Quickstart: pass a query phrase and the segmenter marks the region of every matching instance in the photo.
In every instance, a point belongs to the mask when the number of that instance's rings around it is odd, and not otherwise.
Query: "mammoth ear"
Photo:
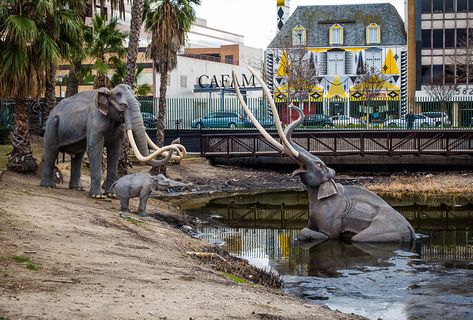
[[[329,179],[331,180],[322,183],[319,187],[318,194],[317,199],[318,197],[318,200],[330,197],[331,196],[338,193],[338,190],[335,182],[333,179]]]
[[[108,98],[109,98],[111,91],[107,88],[104,87],[97,89],[98,94],[97,101],[97,106],[99,110],[99,112],[103,114],[103,115],[107,115],[109,111],[109,102]]]

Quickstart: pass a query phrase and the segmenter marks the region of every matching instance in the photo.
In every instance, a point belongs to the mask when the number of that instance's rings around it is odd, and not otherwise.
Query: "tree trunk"
[[[106,13],[105,0],[100,0],[100,13],[103,18],[106,18]]]
[[[13,150],[8,157],[7,168],[10,170],[23,173],[36,171],[37,165],[36,159],[33,157],[32,152],[29,134],[29,127],[27,107],[25,100],[18,99],[16,100],[15,119],[15,128],[12,137]]]
[[[133,87],[134,82],[136,74],[136,63],[139,46],[139,41],[141,29],[144,3],[144,0],[134,0],[132,6],[132,15],[130,29],[128,51],[127,57],[126,74],[123,84],[127,84]]]
[[[78,77],[77,79],[77,74],[80,69],[81,69],[82,65],[81,60],[77,58],[70,66],[69,74],[68,76],[67,87],[65,97],[69,97],[78,93],[79,81]]]
[[[54,108],[57,102],[55,92],[56,66],[51,61],[50,65],[49,72],[47,72],[46,77],[46,92],[45,90],[46,104],[44,114],[45,119],[47,119],[51,110]]]
[[[136,74],[136,63],[139,46],[139,42],[141,29],[143,10],[144,4],[144,0],[134,0],[132,6],[131,11],[132,15],[130,29],[128,49],[126,70],[126,74],[123,83],[133,87]],[[129,143],[127,139],[123,139],[122,141],[120,157],[118,168],[118,174],[120,177],[128,174],[128,168],[131,167],[131,163],[128,158]]]
[[[166,107],[166,102],[167,80],[168,71],[169,70],[165,69],[160,71],[160,87],[159,104],[158,102],[159,108],[157,120],[157,124],[156,143],[158,147],[162,147],[164,144],[164,134],[165,124],[164,126]],[[160,173],[166,176],[166,165],[162,165],[157,167],[152,167],[151,172],[152,174],[156,174]]]

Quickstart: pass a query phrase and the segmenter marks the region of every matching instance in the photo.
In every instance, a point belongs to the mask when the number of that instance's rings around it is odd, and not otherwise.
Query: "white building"
[[[244,46],[244,36],[207,26],[207,20],[198,17],[187,35],[187,41],[178,58],[177,68],[170,72],[168,79],[167,97],[171,98],[184,97],[218,97],[218,93],[194,93],[195,86],[199,87],[199,79],[201,84],[210,84],[214,86],[228,85],[231,80],[232,71],[235,71],[240,79],[245,75],[248,79],[252,79],[246,67],[251,66],[257,69],[262,69],[263,50]],[[146,49],[150,40],[148,34],[142,29],[140,40],[140,48],[137,63],[145,68],[137,82],[151,84],[154,88],[153,92],[156,97],[159,93],[160,77],[153,71],[152,61],[145,56]],[[118,16],[118,11],[114,11],[113,16],[119,19],[120,29],[125,32],[129,32],[129,24],[131,20],[131,4],[125,3],[125,18]],[[61,70],[58,74],[59,78],[67,75],[68,70]],[[261,96],[258,92],[248,92],[248,96]],[[88,21],[90,22],[92,10],[89,10]],[[81,90],[89,89],[91,86],[82,86]],[[100,12],[100,8],[96,7],[96,13]],[[109,3],[106,8],[109,9]],[[254,82],[249,80],[245,82]]]

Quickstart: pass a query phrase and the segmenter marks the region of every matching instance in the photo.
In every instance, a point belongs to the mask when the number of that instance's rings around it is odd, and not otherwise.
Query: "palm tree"
[[[164,142],[164,122],[166,107],[166,99],[167,79],[168,73],[176,67],[177,63],[177,54],[180,48],[185,44],[186,34],[190,29],[196,17],[192,5],[199,5],[201,0],[156,0],[152,2],[149,12],[146,14],[145,25],[146,30],[151,33],[151,43],[148,49],[148,55],[153,59],[156,70],[160,75],[159,106],[158,118],[157,141],[158,146],[162,146]]]
[[[37,166],[36,160],[33,156],[29,136],[29,126],[27,112],[26,99],[39,96],[44,90],[45,75],[50,67],[50,62],[60,60],[60,48],[46,30],[44,22],[48,20],[54,13],[55,8],[53,0],[0,0],[0,97],[16,99],[15,126],[12,139],[13,150],[9,155],[7,165],[8,169],[19,172],[33,172]]]
[[[128,34],[118,31],[118,24],[117,19],[112,19],[109,23],[102,17],[97,14],[93,20],[93,26],[86,28],[85,37],[85,41],[89,44],[89,48],[86,51],[89,57],[94,60],[93,67],[96,71],[96,77],[94,83],[94,88],[106,87],[111,88],[111,82],[107,75],[111,65],[117,65],[126,53],[126,49],[123,45],[123,43]]]
[[[87,0],[52,0],[55,8],[53,15],[49,16],[45,23],[44,29],[48,31],[49,36],[54,40],[59,47],[62,59],[72,61],[73,54],[81,50],[83,39],[83,33],[84,25],[82,20],[79,15],[84,11]],[[55,89],[56,85],[55,81],[57,68],[55,61],[50,61],[46,77],[46,101],[45,116],[47,117],[56,103]]]

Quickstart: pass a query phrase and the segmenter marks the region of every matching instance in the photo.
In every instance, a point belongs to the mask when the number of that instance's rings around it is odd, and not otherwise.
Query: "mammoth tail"
[[[115,192],[115,187],[118,181],[118,180],[114,182],[110,188],[110,191]]]

